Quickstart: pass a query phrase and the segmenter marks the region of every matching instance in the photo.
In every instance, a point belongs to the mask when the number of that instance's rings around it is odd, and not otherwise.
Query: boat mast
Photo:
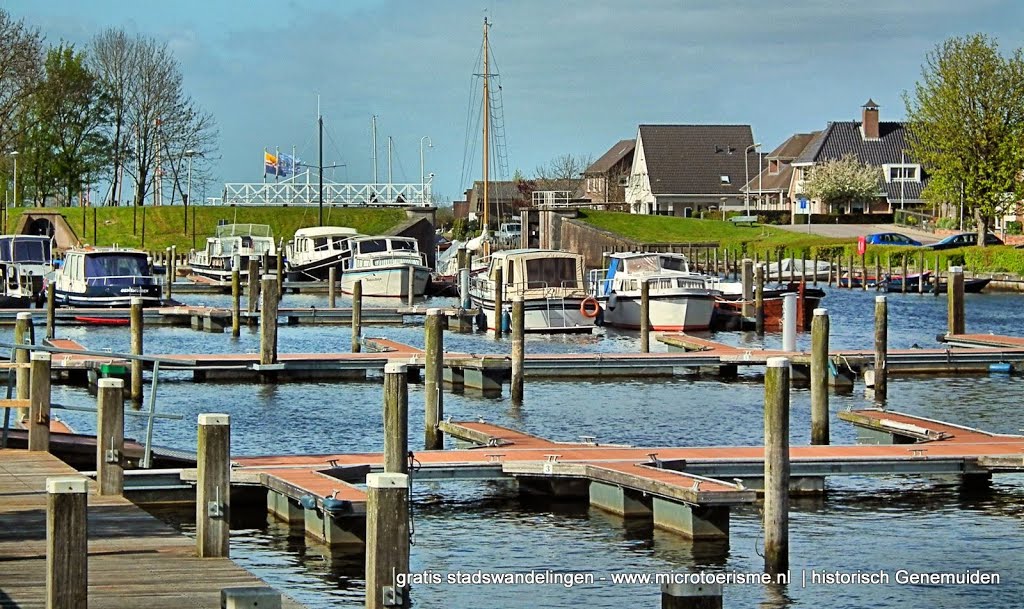
[[[489,230],[489,112],[489,84],[488,61],[488,22],[485,16],[483,28],[483,102],[483,209],[483,233],[485,240]]]
[[[372,137],[372,151],[373,173],[373,181],[375,185],[378,183],[377,162],[376,124],[376,115],[372,115],[371,123]]]
[[[324,169],[323,162],[323,124],[322,115],[320,112],[319,95],[318,98],[318,138],[319,158],[318,162],[319,166],[319,225],[323,226],[323,194],[324,190],[323,179],[323,173]]]

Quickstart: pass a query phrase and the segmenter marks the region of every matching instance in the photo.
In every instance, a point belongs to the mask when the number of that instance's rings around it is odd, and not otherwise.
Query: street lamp
[[[420,140],[420,158],[421,180],[421,194],[425,187],[424,154],[424,150],[423,145],[424,141],[428,142],[428,147],[432,149],[432,142],[429,136],[423,136]]]
[[[750,151],[760,147],[761,143],[754,143],[745,148],[744,154],[745,172],[745,180],[744,184],[745,196],[745,214],[749,216],[749,170],[748,155]]]
[[[190,198],[191,190],[192,158],[201,153],[193,149],[186,149],[183,154],[188,158],[187,190],[184,200],[184,220],[185,234],[188,235],[188,206]]]

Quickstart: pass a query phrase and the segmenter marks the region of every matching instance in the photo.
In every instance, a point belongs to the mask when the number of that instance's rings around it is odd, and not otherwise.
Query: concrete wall
[[[54,249],[62,251],[82,244],[75,231],[61,214],[51,212],[47,213],[31,212],[24,212],[20,218],[14,234],[44,234],[34,229],[40,227],[47,227],[46,233],[50,233],[54,240]]]
[[[603,268],[603,253],[610,252],[648,251],[683,253],[703,256],[703,249],[718,247],[716,242],[696,243],[641,243],[595,227],[579,220],[563,218],[560,223],[560,249],[583,254],[587,268]]]

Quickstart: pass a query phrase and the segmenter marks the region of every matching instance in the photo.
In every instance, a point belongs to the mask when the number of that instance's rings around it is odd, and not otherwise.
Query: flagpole
[[[274,166],[275,174],[275,182],[279,181],[280,171],[280,158],[279,147],[275,146],[275,168]]]
[[[266,184],[266,179],[267,175],[266,170],[267,154],[267,150],[265,146],[264,151],[264,160],[263,183]]]

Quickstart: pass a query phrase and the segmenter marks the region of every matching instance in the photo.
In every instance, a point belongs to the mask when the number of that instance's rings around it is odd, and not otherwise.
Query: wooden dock
[[[267,585],[262,581],[227,558],[196,558],[194,542],[121,497],[97,496],[91,489],[88,498],[88,574],[90,606],[114,609],[179,609],[183,607],[220,607],[222,588]],[[46,477],[77,476],[77,472],[49,453],[0,449],[0,607],[28,609],[45,607],[46,573]],[[298,608],[302,606],[284,597],[283,607]]]

